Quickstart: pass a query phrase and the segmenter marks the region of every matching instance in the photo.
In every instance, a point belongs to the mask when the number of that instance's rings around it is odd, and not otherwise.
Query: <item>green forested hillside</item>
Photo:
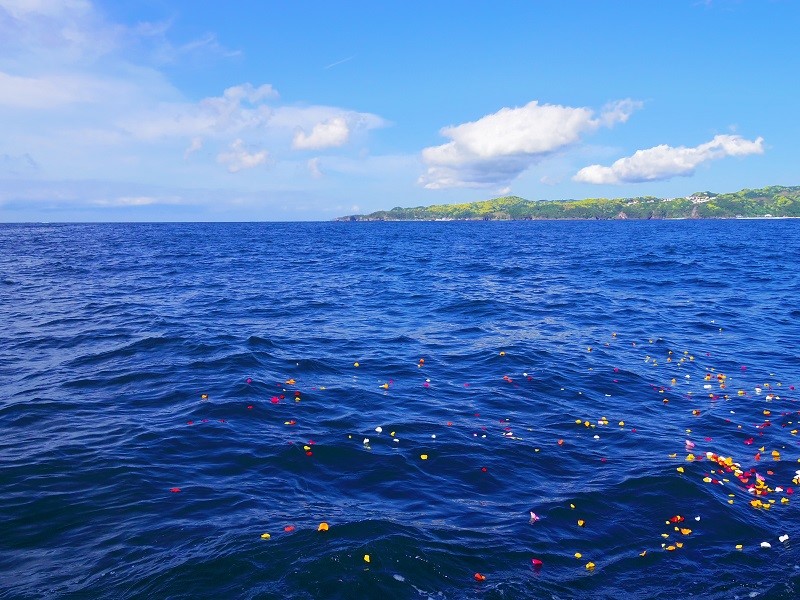
[[[350,215],[337,220],[355,221],[464,220],[519,220],[542,219],[653,219],[700,218],[800,217],[800,187],[771,186],[760,189],[746,189],[732,193],[717,194],[710,192],[698,192],[683,198],[664,199],[653,197],[618,198],[614,199],[596,198],[579,200],[531,201],[515,196],[507,196],[469,203],[407,208],[396,207],[388,211],[380,211],[366,215]]]

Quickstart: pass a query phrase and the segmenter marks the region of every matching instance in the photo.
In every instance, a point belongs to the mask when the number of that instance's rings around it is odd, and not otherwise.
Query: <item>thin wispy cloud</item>
[[[0,176],[25,176],[35,174],[40,168],[36,161],[27,153],[19,155],[4,154],[0,155]]]
[[[203,145],[203,137],[193,137],[189,145],[184,152],[184,159],[187,159],[192,154],[202,149]]]
[[[323,68],[325,69],[329,69],[342,64],[350,61],[357,57],[354,55],[327,65]]]
[[[324,173],[322,171],[320,167],[320,158],[316,157],[308,160],[307,167],[310,174],[313,179],[320,179],[324,177]]]

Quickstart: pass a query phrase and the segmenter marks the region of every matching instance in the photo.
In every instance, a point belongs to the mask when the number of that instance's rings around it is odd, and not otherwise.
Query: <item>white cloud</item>
[[[0,0],[0,49],[2,58],[26,62],[35,57],[52,68],[56,65],[66,64],[79,60],[88,62],[102,56],[112,56],[121,49],[129,60],[138,55],[153,64],[170,64],[193,59],[203,65],[219,57],[226,58],[238,56],[241,52],[225,48],[213,33],[203,33],[197,38],[175,43],[168,37],[173,24],[171,20],[156,22],[140,21],[130,25],[109,22],[101,10],[96,9],[93,2],[86,0]]]
[[[38,15],[50,17],[60,17],[73,12],[84,12],[91,9],[91,4],[86,0],[0,0],[0,8],[16,19],[22,19],[34,15]]]
[[[0,179],[0,204],[19,206],[23,205],[53,208],[77,208],[89,206],[106,208],[163,205],[187,205],[194,201],[200,193],[196,188],[177,190],[171,187],[145,185],[129,182],[96,181],[87,186],[86,182],[71,179],[57,180],[21,179],[15,182],[9,179]]]
[[[507,184],[536,162],[560,149],[579,142],[582,136],[603,126],[610,127],[617,123],[625,122],[633,111],[641,106],[639,102],[624,100],[606,106],[598,117],[590,108],[543,104],[533,101],[522,107],[506,108],[475,121],[443,128],[439,133],[452,139],[447,144],[423,149],[422,157],[429,169],[418,181],[427,188],[467,187],[482,188]]]
[[[156,62],[166,64],[173,64],[187,58],[193,58],[199,61],[213,60],[217,57],[229,58],[243,55],[241,51],[228,49],[222,45],[214,34],[207,33],[200,37],[176,46],[169,42],[164,32],[158,32],[159,24],[155,24],[153,30],[157,39],[156,48],[152,50],[151,55]],[[140,29],[134,32],[143,35]]]
[[[193,138],[192,138],[191,142],[184,152],[184,159],[186,159],[192,154],[202,149],[203,145],[203,138],[198,136]]]
[[[0,0],[0,47],[4,61],[23,63],[35,58],[52,68],[58,65],[81,60],[89,60],[106,54],[119,46],[124,27],[107,25],[88,0]]]
[[[318,149],[341,146],[347,142],[349,138],[350,132],[347,122],[342,116],[329,119],[314,126],[310,134],[301,129],[296,132],[293,141],[293,148],[302,150],[311,149]]]
[[[218,154],[217,161],[221,164],[228,164],[228,172],[235,173],[244,169],[249,169],[265,163],[268,158],[268,152],[264,150],[250,153],[247,149],[242,139],[236,139],[230,146],[230,151]]]
[[[354,141],[354,137],[370,130],[387,126],[387,122],[379,116],[369,113],[350,111],[328,106],[308,106],[304,107],[285,106],[276,108],[270,124],[277,129],[290,129],[294,132],[291,147],[296,150],[317,150],[340,147]]]
[[[322,105],[298,106],[285,105],[276,108],[269,124],[274,127],[288,130],[295,134],[298,129],[307,130],[312,129],[320,123],[338,118],[344,119],[351,134],[360,131],[366,131],[387,126],[387,122],[379,116],[369,113],[350,111],[340,108]]]
[[[206,98],[197,103],[166,103],[134,117],[130,117],[121,122],[120,126],[136,138],[144,140],[155,140],[172,137],[225,136],[235,135],[243,131],[257,129],[266,126],[272,114],[272,109],[263,101],[279,96],[273,87],[267,84],[256,87],[248,83],[225,89],[222,96]]]
[[[106,83],[95,78],[78,75],[53,75],[34,77],[28,77],[16,76],[0,71],[0,105],[20,109],[49,109],[68,104],[93,102],[101,98],[112,88],[113,84]]]
[[[246,83],[241,85],[231,87],[226,89],[223,94],[224,98],[230,101],[239,102],[245,100],[253,105],[267,99],[278,98],[279,94],[270,84],[262,84],[256,88],[251,83]]]
[[[309,160],[307,164],[308,169],[313,179],[321,179],[324,175],[320,168],[319,161],[320,159],[317,157]]]
[[[316,150],[340,147],[352,141],[352,134],[384,126],[387,122],[375,115],[326,106],[276,106],[280,94],[269,84],[257,86],[246,83],[225,89],[221,96],[209,97],[194,103],[162,103],[142,113],[128,117],[118,124],[121,129],[137,139],[152,142],[173,138],[210,139],[226,142],[235,137],[250,142],[268,143],[272,147],[290,148],[294,150]],[[186,156],[198,148],[193,141],[186,151]]]
[[[572,178],[578,182],[598,184],[615,184],[663,180],[678,176],[689,176],[693,174],[697,166],[705,162],[731,156],[743,156],[753,154],[762,154],[764,149],[762,136],[751,142],[738,135],[717,135],[709,142],[693,147],[672,147],[664,144],[647,149],[637,151],[631,156],[622,158],[616,161],[609,167],[595,164],[582,169]]]
[[[96,206],[107,207],[127,207],[148,206],[161,203],[158,198],[150,196],[121,196],[123,197],[109,198],[102,198],[94,200],[91,203]]]
[[[642,107],[642,102],[629,99],[624,99],[619,101],[609,103],[605,105],[601,113],[600,118],[603,125],[607,127],[611,127],[617,123],[626,123],[634,111]]]

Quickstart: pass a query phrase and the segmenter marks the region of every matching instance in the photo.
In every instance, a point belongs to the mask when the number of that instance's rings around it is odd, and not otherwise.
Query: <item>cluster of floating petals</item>
[[[790,450],[787,446],[769,447],[764,436],[776,424],[793,436],[800,434],[800,424],[790,420],[793,413],[778,410],[781,384],[764,382],[748,390],[737,378],[707,368],[699,385],[693,384],[690,373],[673,372],[661,382],[650,384],[659,411],[685,411],[687,428],[674,441],[674,447],[667,459],[680,459],[682,447],[684,462],[674,467],[679,476],[692,478],[719,490],[728,506],[745,497],[749,506],[757,511],[769,511],[774,507],[788,504],[794,491],[788,481],[781,485],[775,483],[776,473],[770,468],[757,467],[768,459],[781,464]],[[635,414],[573,414],[576,435],[565,429],[561,435],[549,438],[553,453],[581,452],[581,443],[602,444],[606,436],[636,434],[637,429],[626,424],[635,420]],[[722,435],[694,432],[709,428],[707,419],[719,419],[723,403],[736,399],[748,402],[751,398],[767,404],[757,405],[758,422],[754,425],[734,422],[738,411],[730,409],[724,423],[735,429],[738,447],[753,453],[751,457],[735,457],[716,452],[714,439]],[[701,516],[694,516],[692,525],[681,513],[665,518],[666,529],[654,533],[652,543],[630,548],[632,555],[643,557],[653,550],[676,554],[687,545],[695,545],[708,535],[700,525]],[[421,441],[422,434],[403,438],[419,462],[417,468],[430,473],[442,467],[443,459],[437,449],[437,440],[449,437],[442,434],[458,428],[458,419],[441,421],[441,428],[423,433],[428,443]],[[385,422],[380,425],[366,426],[360,434],[369,433],[374,437],[361,437],[363,450],[370,451],[391,446],[393,452],[409,451],[396,435],[395,426]],[[274,411],[296,406],[306,396],[298,387],[299,376],[281,378],[279,393],[267,394],[265,406],[274,405]],[[648,354],[643,361],[650,367],[659,368],[670,365],[672,370],[694,364],[695,356],[686,351],[682,355],[667,351],[665,355]],[[511,418],[500,418],[497,434],[511,443],[525,441],[521,426],[512,427]],[[518,374],[506,373],[494,380],[511,389],[536,381],[528,370]],[[768,550],[776,543],[787,543],[790,535],[783,533],[768,541],[745,540],[733,546],[737,552],[752,547]],[[433,393],[434,374],[425,358],[419,358],[415,365],[421,372],[421,394]],[[558,506],[542,507],[529,511],[529,522],[532,526],[543,520],[550,510],[577,509],[573,501]],[[461,417],[461,424],[472,429],[471,436],[480,443],[494,432],[486,425],[474,426]],[[595,528],[587,526],[587,515],[579,515],[572,522],[575,535],[592,535]],[[387,377],[373,382],[390,398],[401,385]],[[569,526],[560,516],[530,529],[532,536],[552,527]],[[628,371],[614,366],[608,368],[610,382],[619,386]],[[299,444],[294,440],[289,443],[302,450],[309,459],[314,459],[314,439]],[[588,552],[584,544],[580,550],[561,548],[581,562]],[[546,565],[544,558],[534,557],[529,559],[534,570],[538,571]],[[582,565],[587,572],[596,571],[596,555]],[[302,414],[295,415],[282,421],[285,426],[296,426]],[[487,575],[475,571],[471,578],[478,582],[487,582]],[[329,532],[329,523],[322,521],[315,527],[318,532]],[[251,389],[262,385],[251,376],[244,380]],[[800,485],[800,468],[791,477],[792,485]],[[489,467],[478,464],[474,468],[482,474],[489,474]],[[596,358],[603,347],[585,347]],[[282,530],[287,534],[295,531],[295,525],[285,525]],[[356,442],[360,432],[352,431],[347,437]],[[532,455],[539,453],[543,446],[531,446]],[[600,463],[606,463],[609,457],[595,454]],[[271,540],[271,533],[260,533],[261,540]],[[246,410],[253,411],[259,404],[251,401]],[[371,563],[370,554],[363,554],[363,563]],[[732,406],[743,412],[752,405]],[[470,393],[470,383],[463,383],[464,393]],[[209,402],[210,395],[204,392],[199,399]],[[603,396],[611,398],[615,390],[609,389]],[[171,487],[170,493],[182,492],[180,487]],[[514,356],[501,362],[507,368]],[[739,389],[729,393],[727,388],[738,385]],[[480,412],[474,412],[473,419],[481,419]],[[498,351],[499,357],[507,357],[506,351]],[[352,367],[359,368],[362,364],[355,360]],[[318,392],[326,388],[320,386],[311,389]],[[782,422],[773,421],[780,412]],[[353,380],[358,381],[362,375],[353,375]],[[618,340],[618,333],[613,333],[612,340]],[[744,364],[740,370],[743,375],[747,370]],[[630,342],[632,348],[638,347],[636,342]],[[683,386],[683,394],[675,391]]]

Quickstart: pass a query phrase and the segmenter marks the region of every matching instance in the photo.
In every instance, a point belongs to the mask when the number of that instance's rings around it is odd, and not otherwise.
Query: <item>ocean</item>
[[[800,402],[800,220],[687,221],[133,224],[3,224],[0,232],[0,598],[289,598],[293,599],[744,598],[793,598],[800,594]]]

